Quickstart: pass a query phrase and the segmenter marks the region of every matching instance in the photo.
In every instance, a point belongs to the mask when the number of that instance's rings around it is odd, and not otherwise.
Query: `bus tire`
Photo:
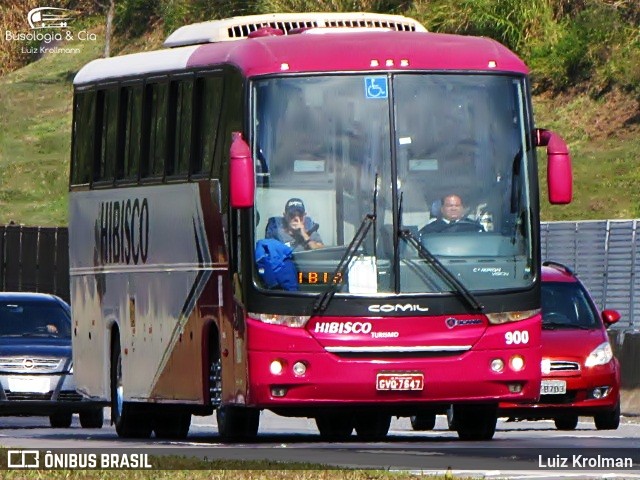
[[[79,412],[79,416],[80,424],[82,428],[102,428],[104,420],[104,415],[103,408],[101,407],[96,409],[86,410]]]
[[[323,414],[315,417],[316,425],[322,438],[327,441],[335,441],[347,439],[351,434],[354,428],[353,419],[351,415],[343,414]]]
[[[111,356],[111,418],[119,437],[126,438],[150,438],[152,431],[152,425],[150,417],[143,410],[134,412],[132,406],[123,401],[122,372],[121,350],[119,336],[115,336],[113,342],[113,346]]]
[[[159,414],[154,417],[154,430],[156,438],[163,439],[185,439],[188,435],[191,422],[191,414],[186,412],[173,412],[175,413]]]
[[[391,415],[379,414],[375,413],[371,414],[364,414],[356,415],[355,420],[355,428],[357,436],[359,439],[367,441],[378,441],[384,439],[387,435],[390,427],[391,419]]]
[[[260,410],[252,408],[235,406],[221,406],[216,411],[216,416],[218,427],[218,433],[222,439],[231,441],[238,440],[249,440],[256,437],[259,429],[259,422]]]
[[[458,434],[460,440],[468,441],[489,440],[493,438],[495,431],[497,420],[497,405],[453,405],[453,413],[455,420],[455,428]]]
[[[426,431],[433,430],[435,426],[436,420],[436,413],[429,413],[416,415],[410,417],[411,426],[414,431]]]

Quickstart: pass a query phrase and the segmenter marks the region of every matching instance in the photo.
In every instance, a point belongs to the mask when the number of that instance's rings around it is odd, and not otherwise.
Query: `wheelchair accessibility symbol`
[[[373,99],[386,99],[388,96],[388,90],[387,77],[365,77],[365,90],[366,98]]]

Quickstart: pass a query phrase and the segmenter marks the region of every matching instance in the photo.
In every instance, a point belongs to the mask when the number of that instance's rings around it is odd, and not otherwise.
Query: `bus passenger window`
[[[91,166],[93,162],[95,127],[96,103],[96,91],[89,92],[78,93],[76,98],[74,118],[74,149],[71,178],[74,185],[87,184],[91,181]]]
[[[119,178],[130,180],[137,180],[141,153],[142,110],[142,97],[143,91],[142,86],[134,86],[126,89],[126,93],[128,97],[125,124],[125,136],[124,159],[122,172],[119,172]]]
[[[117,153],[118,112],[119,102],[119,89],[105,90],[104,95],[102,131],[102,140],[99,167],[95,173],[94,181],[101,182],[112,182],[114,178]]]
[[[196,112],[194,118],[194,131],[193,135],[196,136],[197,146],[193,156],[193,161],[192,174],[196,175],[210,173],[214,155],[221,109],[222,89],[222,78],[216,77],[209,77],[205,78],[199,78],[196,83],[196,98],[194,102],[194,108]]]
[[[167,175],[181,175],[186,176],[189,172],[189,163],[191,151],[192,110],[193,94],[193,80],[181,80],[177,87],[175,130],[173,165],[168,165]]]
[[[150,86],[151,92],[150,127],[148,160],[147,171],[143,173],[145,177],[162,177],[164,173],[164,167],[166,152],[167,130],[167,119],[169,88],[169,84],[154,84]]]

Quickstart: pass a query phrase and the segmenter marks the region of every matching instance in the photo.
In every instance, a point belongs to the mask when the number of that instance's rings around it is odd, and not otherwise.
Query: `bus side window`
[[[97,154],[94,163],[93,181],[99,184],[110,184],[114,181],[116,160],[118,152],[117,147],[119,96],[120,92],[118,88],[113,88],[102,91],[98,97],[98,116],[101,120],[98,124],[98,129],[97,133],[99,141],[97,147]]]
[[[162,178],[164,173],[167,138],[167,119],[169,92],[169,85],[166,83],[155,83],[147,86],[148,91],[146,92],[150,99],[149,103],[150,107],[148,114],[149,116],[149,139],[147,163],[145,166],[145,170],[141,172],[142,178]]]
[[[88,92],[77,93],[74,114],[74,143],[71,181],[73,185],[89,184],[91,180],[91,167],[93,162],[95,127],[96,105],[96,99],[97,95],[95,91],[86,91]]]
[[[178,176],[186,176],[189,172],[189,163],[191,152],[192,118],[193,88],[193,80],[189,79],[183,79],[175,83],[175,99],[175,108],[170,109],[175,111],[174,138],[174,154],[168,158],[167,171],[167,175]]]
[[[124,130],[124,146],[123,163],[118,170],[118,179],[133,181],[137,181],[139,173],[139,169],[141,152],[142,113],[143,87],[140,85],[125,88],[122,95],[126,94],[126,111],[122,117]]]
[[[214,156],[221,112],[223,77],[204,77],[196,79],[196,97],[194,103],[194,137],[191,173],[196,176],[210,175]]]

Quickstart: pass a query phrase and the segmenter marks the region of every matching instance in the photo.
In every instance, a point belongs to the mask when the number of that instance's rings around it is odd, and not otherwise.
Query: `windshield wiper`
[[[371,226],[375,224],[377,212],[378,175],[376,172],[374,181],[373,204],[373,213],[367,213],[363,219],[356,233],[347,248],[331,277],[333,280],[324,291],[320,293],[313,305],[312,313],[315,314],[324,312],[333,297],[342,283],[345,272],[350,263],[357,253],[359,248],[366,237]]]
[[[420,257],[430,263],[438,274],[446,281],[455,288],[456,292],[463,298],[472,309],[479,312],[484,310],[484,306],[478,300],[446,267],[407,229],[400,229],[398,232],[399,237],[402,238],[416,249]]]

